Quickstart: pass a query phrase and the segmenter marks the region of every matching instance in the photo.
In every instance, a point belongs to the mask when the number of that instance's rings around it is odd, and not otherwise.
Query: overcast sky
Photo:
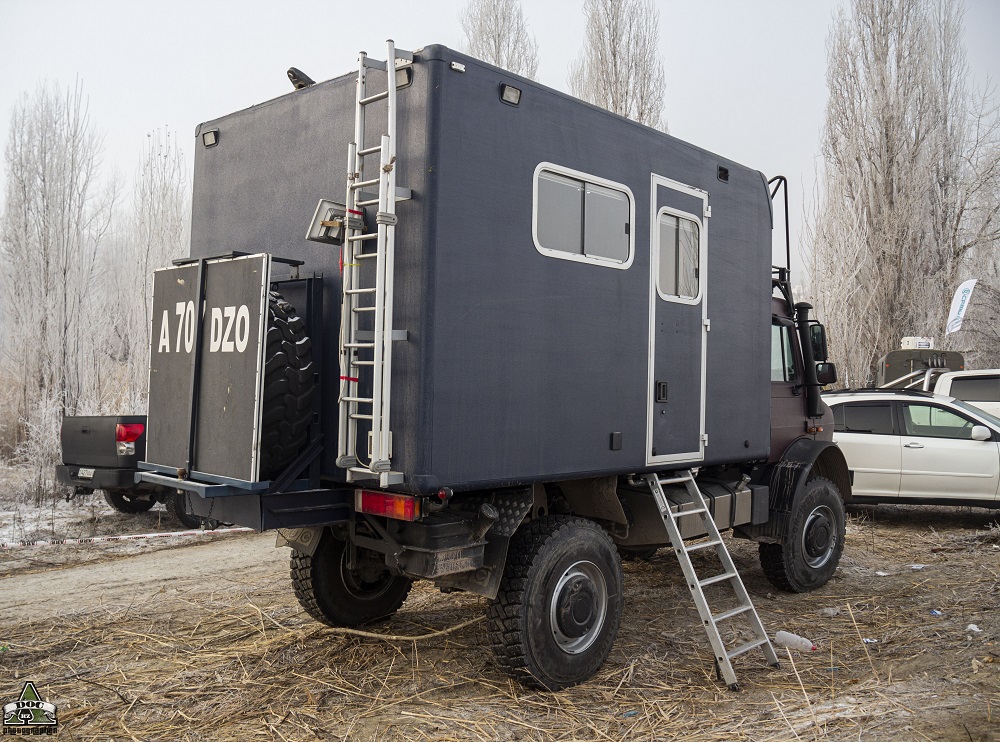
[[[145,2],[141,0],[0,0],[0,142],[7,143],[9,112],[19,96],[45,78],[65,88],[79,76],[88,97],[92,122],[104,134],[106,165],[118,167],[127,178],[134,173],[147,132],[164,127],[177,131],[186,154],[192,157],[195,125],[290,91],[285,69],[296,65],[318,82],[351,71],[359,49],[382,59],[386,37],[405,50],[438,43],[461,49],[463,37],[458,17],[467,0],[328,2],[239,0]],[[785,174],[791,182],[793,237],[813,181],[825,100],[825,43],[833,15],[847,0],[659,0],[661,49],[667,77],[666,112],[671,134],[772,175]],[[568,65],[578,55],[583,36],[582,0],[522,1],[528,22],[539,43],[539,82],[565,91]],[[968,0],[966,22],[969,59],[976,83],[1000,79],[1000,0]]]

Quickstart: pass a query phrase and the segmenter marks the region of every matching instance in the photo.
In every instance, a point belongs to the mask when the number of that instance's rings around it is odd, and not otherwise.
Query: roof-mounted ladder
[[[691,471],[686,470],[662,479],[658,474],[647,474],[645,478],[657,504],[658,508],[715,655],[716,671],[731,690],[738,690],[738,682],[730,660],[760,646],[769,665],[778,667],[777,656],[718,529],[714,519]],[[753,633],[751,640],[731,649],[727,648],[720,635],[719,624],[742,615]],[[729,584],[736,598],[735,606],[714,614],[705,595],[704,588],[714,584]],[[690,555],[695,551],[714,548],[722,569],[721,573],[705,578],[698,578]],[[706,539],[687,545],[681,535],[680,520],[686,517],[695,517],[701,519]],[[684,484],[690,499],[689,503],[671,505],[663,486],[671,484]]]
[[[343,249],[343,292],[340,339],[340,388],[339,401],[338,466],[347,469],[347,481],[378,480],[380,487],[402,483],[402,474],[392,471],[392,439],[390,425],[392,342],[406,338],[406,331],[393,330],[394,256],[397,201],[409,198],[409,190],[396,187],[396,136],[397,86],[413,65],[412,53],[395,49],[393,41],[387,40],[387,62],[369,59],[364,51],[360,53],[356,95],[354,139],[349,146],[347,169],[347,228]],[[387,124],[378,146],[365,147],[366,107],[384,100],[387,107]],[[386,71],[386,91],[368,93],[368,72],[372,69]],[[367,463],[358,454],[359,422],[370,427]],[[377,205],[375,233],[364,233],[363,217],[364,208]],[[366,177],[366,159],[378,154],[379,166],[376,176]],[[377,196],[364,189],[378,188]],[[370,396],[362,396],[370,388]]]

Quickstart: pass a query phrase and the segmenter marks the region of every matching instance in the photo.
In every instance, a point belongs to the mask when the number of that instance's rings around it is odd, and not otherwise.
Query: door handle
[[[925,445],[915,442],[904,444],[903,447],[913,449],[923,449]]]

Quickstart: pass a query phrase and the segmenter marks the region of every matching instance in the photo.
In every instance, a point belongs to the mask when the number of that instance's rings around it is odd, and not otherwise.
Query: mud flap
[[[453,507],[464,512],[478,512],[483,503],[489,503],[497,509],[500,516],[487,533],[484,555],[484,566],[476,570],[450,575],[438,579],[434,582],[441,588],[454,588],[481,595],[491,599],[496,597],[504,570],[510,540],[532,507],[533,495],[531,487],[519,491],[457,497]]]
[[[323,527],[312,527],[313,528],[278,529],[275,548],[289,547],[303,555],[311,556],[315,553],[324,529]]]

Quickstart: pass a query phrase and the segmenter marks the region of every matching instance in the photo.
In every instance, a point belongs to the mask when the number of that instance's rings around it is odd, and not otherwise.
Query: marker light
[[[373,515],[377,515],[399,520],[414,521],[420,516],[420,504],[418,499],[412,496],[395,494],[368,490],[357,490],[355,496],[355,511]]]
[[[506,84],[501,84],[500,88],[501,100],[506,103],[516,106],[519,104],[521,94],[521,90]]]
[[[203,132],[202,135],[203,143],[205,147],[212,147],[218,144],[219,138],[219,129],[213,129]]]

